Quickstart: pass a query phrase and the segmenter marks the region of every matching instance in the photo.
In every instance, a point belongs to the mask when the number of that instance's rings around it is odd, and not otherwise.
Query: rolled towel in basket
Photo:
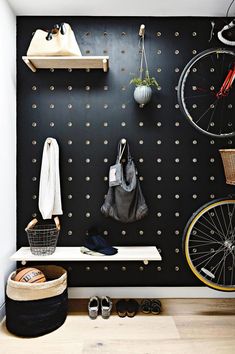
[[[59,147],[56,139],[52,138],[47,138],[44,144],[42,160],[41,167],[40,179],[39,190],[39,209],[42,215],[43,219],[51,219],[52,215],[61,215],[63,214],[61,202],[60,176],[59,169]]]

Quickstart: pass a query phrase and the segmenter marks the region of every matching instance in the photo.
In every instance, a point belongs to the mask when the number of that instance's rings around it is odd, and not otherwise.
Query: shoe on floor
[[[88,313],[90,318],[92,319],[96,319],[98,315],[99,307],[99,301],[98,297],[94,296],[90,298],[88,305]]]
[[[126,317],[127,313],[127,301],[125,299],[121,299],[117,301],[116,306],[116,311],[119,317],[123,318]]]
[[[135,316],[138,313],[139,309],[139,303],[134,299],[129,299],[127,302],[127,316],[131,318]]]
[[[102,318],[107,319],[109,318],[112,310],[112,300],[107,296],[103,296],[101,299],[101,312]]]

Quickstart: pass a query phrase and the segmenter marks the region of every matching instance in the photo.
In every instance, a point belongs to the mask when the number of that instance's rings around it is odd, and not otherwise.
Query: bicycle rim
[[[185,228],[183,240],[183,247],[186,258],[190,268],[198,279],[208,286],[214,289],[228,292],[235,291],[235,199],[219,199],[211,202],[201,207],[191,218]]]
[[[228,95],[217,100],[216,94],[219,90],[231,65],[235,62],[235,52],[225,48],[213,48],[204,51],[198,54],[192,59],[188,63],[182,71],[178,84],[177,95],[180,109],[192,126],[202,133],[213,137],[228,138],[235,135],[235,104],[232,103],[235,99],[235,89],[233,86]]]

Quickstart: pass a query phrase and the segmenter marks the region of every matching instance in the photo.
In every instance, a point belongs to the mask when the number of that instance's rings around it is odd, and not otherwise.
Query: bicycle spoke
[[[217,97],[216,100],[210,104],[208,109],[206,109],[206,110],[199,118],[196,122],[197,123],[206,115],[211,108],[211,105],[214,105],[217,100]]]
[[[220,221],[218,217],[218,215],[216,211],[216,208],[212,209],[214,210],[217,220],[219,224],[220,228],[222,232],[222,235],[225,236],[225,233],[223,229]],[[225,240],[225,237],[224,238]]]
[[[197,267],[199,266],[203,263],[206,262],[207,262],[205,266],[204,264],[205,267],[209,262],[209,261],[219,253],[223,251],[223,246],[222,246],[210,256],[206,259],[201,262],[201,263],[197,264],[196,268]],[[206,256],[201,256],[197,258],[192,259],[194,260],[192,261],[195,261],[204,257]],[[205,253],[208,255],[208,252]]]
[[[229,207],[227,204],[229,219],[229,224],[227,229],[226,240],[229,234],[230,228],[230,224],[232,227],[232,220],[235,208],[235,205],[233,205],[232,215],[231,213],[229,209]],[[229,215],[231,214],[231,216]]]
[[[201,230],[195,227],[194,228],[195,230],[200,232],[207,237],[205,238],[199,235],[198,237],[203,238],[205,240],[210,240],[216,242],[214,243],[218,243],[218,240],[217,240],[210,235],[210,236]],[[205,225],[200,222],[198,223],[202,225]],[[210,228],[207,229],[211,230]]]
[[[212,224],[210,225],[214,226],[214,227],[217,231],[219,236],[220,236],[222,241],[224,241],[224,235],[222,227],[221,228],[222,232],[218,229],[211,215],[211,212],[209,212],[209,216],[211,220]],[[204,218],[209,222],[207,223],[210,223],[205,216],[204,214]],[[214,208],[213,211],[215,212]]]
[[[224,252],[224,248],[221,246],[215,253],[214,252],[212,256],[208,258],[208,260],[206,264],[204,264],[204,267],[206,267],[213,258],[219,254],[219,253]],[[203,263],[205,263],[203,262],[205,261],[201,262],[198,266]]]
[[[234,254],[232,254],[233,262],[232,264],[231,275],[230,285],[233,285],[233,280],[234,272],[235,262],[235,258]]]
[[[218,102],[218,99],[215,104],[215,106],[212,112],[211,117],[208,124],[207,129],[208,132],[210,127],[210,126],[212,122],[212,120],[214,116],[217,106]]]
[[[208,242],[202,241],[196,240],[192,240],[189,242],[200,242],[200,243],[202,242],[202,244],[200,244],[189,246],[189,248],[206,247],[204,246],[215,244],[215,242]],[[220,244],[222,243],[217,243]]]
[[[227,256],[228,252],[225,252],[222,258],[219,263],[218,262],[217,268],[215,273],[212,273],[215,275],[216,274],[218,269],[219,269],[220,264],[223,263]],[[218,277],[217,283],[219,283],[220,279],[223,269],[223,267],[221,267]]]
[[[187,96],[183,97],[186,99],[193,98],[200,98],[205,96],[209,96],[210,95],[211,97],[211,93],[206,93],[208,94],[203,94],[191,96]]]
[[[212,226],[213,230],[205,224],[203,224],[200,220],[199,224],[203,226],[207,229],[211,231],[214,231],[215,234],[219,236],[221,240],[224,240],[223,235],[214,225],[210,223],[208,219],[204,216],[203,217],[208,223],[209,224]],[[211,238],[213,237],[211,236],[210,236]]]

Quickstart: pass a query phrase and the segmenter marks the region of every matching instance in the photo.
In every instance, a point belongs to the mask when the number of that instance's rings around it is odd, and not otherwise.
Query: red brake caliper
[[[228,95],[231,88],[234,80],[235,78],[235,62],[233,65],[233,68],[229,70],[229,71],[220,89],[216,95],[216,96],[218,99],[224,97]]]

